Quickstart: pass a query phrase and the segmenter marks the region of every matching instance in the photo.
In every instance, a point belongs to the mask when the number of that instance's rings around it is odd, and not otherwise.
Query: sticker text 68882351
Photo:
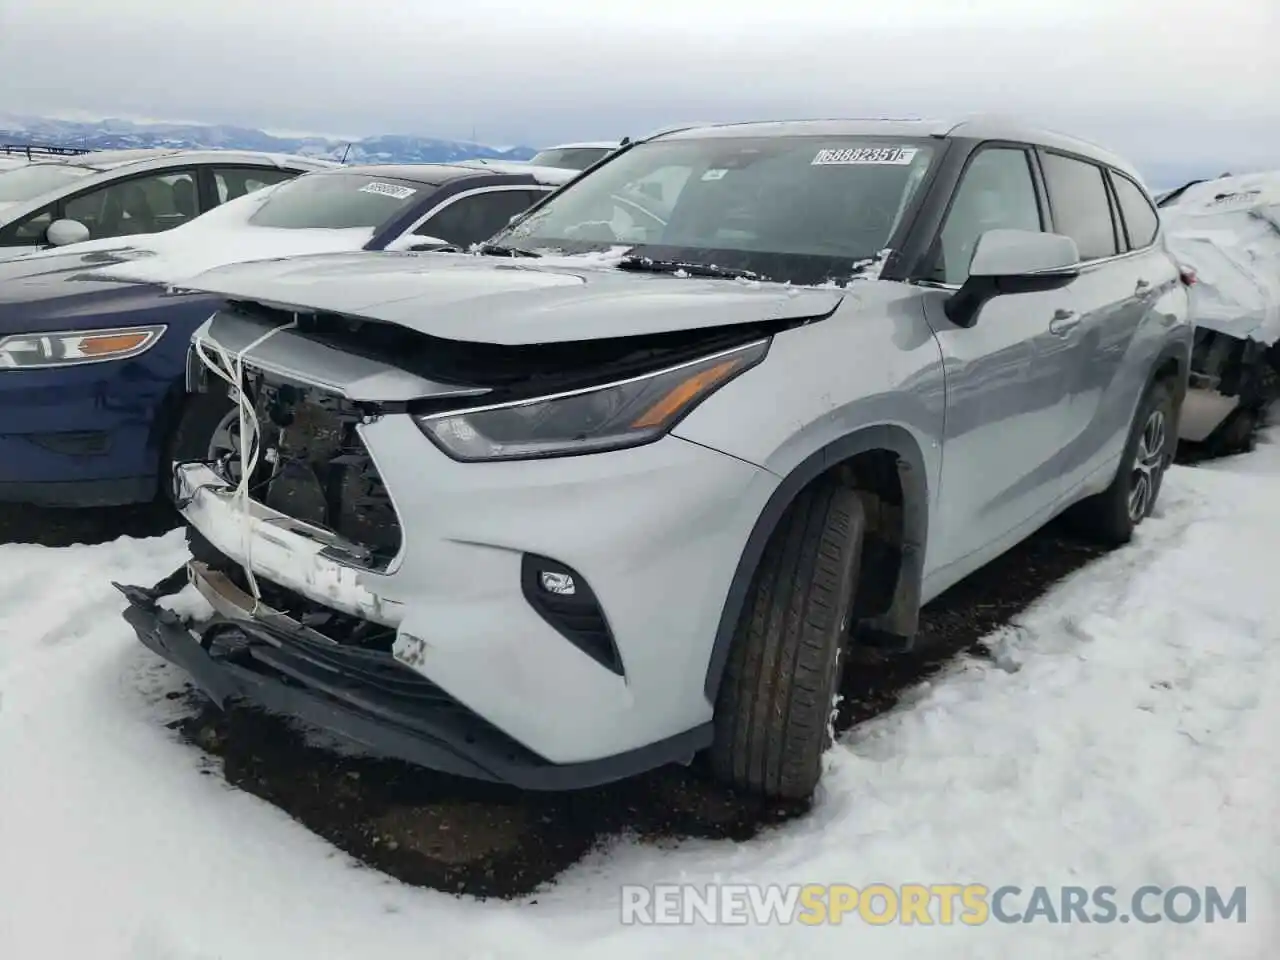
[[[918,151],[915,147],[887,146],[885,147],[870,147],[827,149],[819,150],[810,165],[910,165]]]
[[[418,191],[414,188],[397,184],[376,181],[372,181],[359,188],[360,192],[372,193],[387,196],[399,200],[404,200]]]

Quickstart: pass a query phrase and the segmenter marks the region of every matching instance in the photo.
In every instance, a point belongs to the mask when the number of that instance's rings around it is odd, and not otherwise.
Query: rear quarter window
[[[1131,249],[1141,249],[1151,245],[1156,237],[1159,225],[1158,213],[1138,186],[1122,174],[1112,172],[1112,179]]]

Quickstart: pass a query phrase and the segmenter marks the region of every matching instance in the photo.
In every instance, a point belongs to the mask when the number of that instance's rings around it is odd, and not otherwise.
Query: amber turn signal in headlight
[[[156,343],[166,329],[165,325],[155,325],[88,331],[68,331],[43,334],[17,334],[0,338],[0,368],[34,369],[59,367],[130,358],[140,355]]]

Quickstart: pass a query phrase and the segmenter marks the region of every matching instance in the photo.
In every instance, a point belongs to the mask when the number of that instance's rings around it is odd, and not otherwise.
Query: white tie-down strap
[[[208,368],[227,383],[236,399],[239,423],[241,470],[240,478],[233,496],[240,519],[241,546],[244,556],[243,566],[254,600],[253,614],[257,614],[260,604],[260,593],[252,568],[253,522],[248,500],[250,480],[257,466],[259,451],[260,424],[243,387],[243,362],[246,354],[279,333],[297,327],[297,314],[292,321],[268,331],[245,346],[231,356],[220,343],[212,343],[218,357],[210,357],[205,351],[203,341],[196,339],[195,345],[196,352]]]

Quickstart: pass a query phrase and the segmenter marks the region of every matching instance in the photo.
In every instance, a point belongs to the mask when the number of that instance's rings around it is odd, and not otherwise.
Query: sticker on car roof
[[[893,146],[895,147],[872,147],[825,149],[818,151],[810,165],[910,165],[918,150],[913,147]]]
[[[359,188],[360,192],[372,193],[387,196],[399,200],[405,199],[417,192],[416,188],[391,183],[376,181],[372,181]]]

